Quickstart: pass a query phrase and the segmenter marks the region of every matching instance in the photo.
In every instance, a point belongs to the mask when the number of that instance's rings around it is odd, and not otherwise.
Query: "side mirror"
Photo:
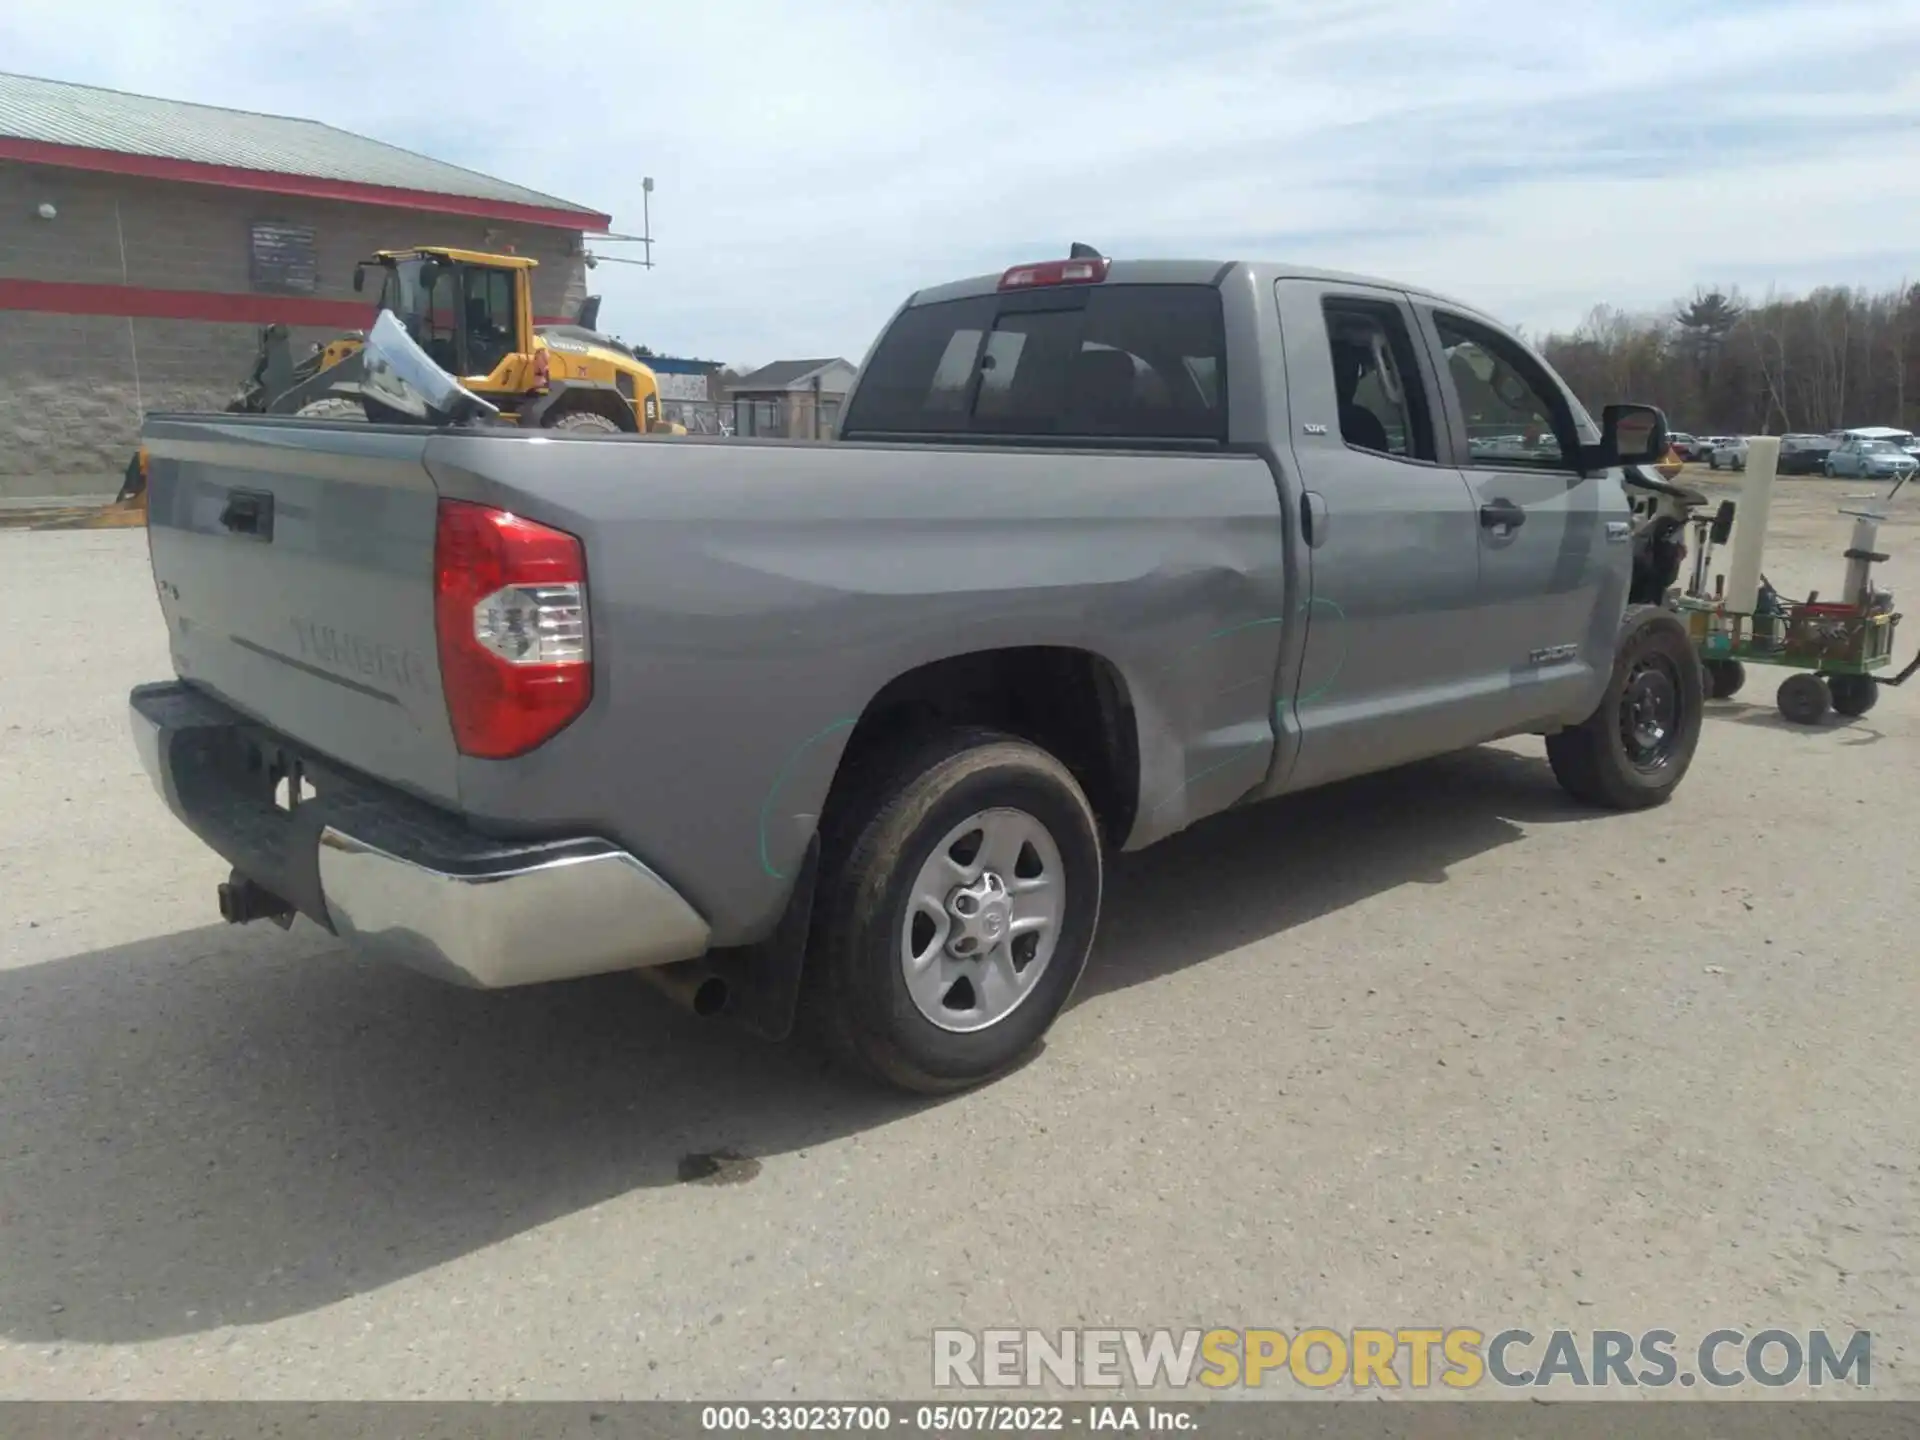
[[[1736,502],[1724,499],[1718,508],[1710,528],[1710,536],[1712,543],[1718,546],[1727,544],[1731,536],[1736,514]]]
[[[353,271],[352,288],[357,294],[364,291],[366,274],[364,265],[357,265]]]
[[[1621,465],[1654,464],[1664,458],[1669,447],[1667,422],[1663,412],[1655,407],[1637,404],[1614,404],[1604,407],[1602,424],[1602,438],[1596,452],[1587,456],[1591,468],[1602,469]]]

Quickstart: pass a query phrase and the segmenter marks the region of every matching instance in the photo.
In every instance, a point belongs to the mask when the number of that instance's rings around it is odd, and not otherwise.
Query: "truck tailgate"
[[[441,686],[435,632],[434,575],[437,493],[421,461],[430,430],[273,417],[152,416],[143,431],[150,458],[149,522],[152,565],[176,671],[183,680],[340,763],[430,798],[457,800],[457,751]]]

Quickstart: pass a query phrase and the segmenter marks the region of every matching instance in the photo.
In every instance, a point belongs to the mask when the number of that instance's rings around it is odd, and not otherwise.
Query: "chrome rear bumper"
[[[469,830],[457,818],[356,776],[335,776],[317,784],[317,795],[288,811],[277,805],[257,763],[262,747],[282,754],[285,742],[183,685],[141,686],[130,698],[130,726],[144,768],[171,811],[240,873],[363,950],[440,978],[476,988],[501,988],[672,963],[697,957],[708,948],[709,927],[685,899],[641,861],[613,843],[590,837],[528,843],[501,842]]]

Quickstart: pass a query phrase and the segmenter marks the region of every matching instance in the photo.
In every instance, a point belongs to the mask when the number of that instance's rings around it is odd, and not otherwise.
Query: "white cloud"
[[[1535,0],[1378,0],[1156,5],[848,0],[801,10],[756,0],[692,7],[550,7],[430,0],[401,9],[332,2],[270,29],[252,5],[126,1],[0,19],[0,52],[12,69],[215,103],[313,116],[612,211],[622,229],[639,228],[641,176],[654,175],[658,269],[603,266],[594,276],[609,327],[661,349],[748,362],[820,352],[858,356],[907,290],[1090,241],[1119,254],[1245,255],[1365,269],[1449,290],[1530,327],[1575,322],[1593,302],[1655,307],[1703,282],[1894,283],[1920,199],[1920,9],[1905,0],[1632,0],[1543,6]]]

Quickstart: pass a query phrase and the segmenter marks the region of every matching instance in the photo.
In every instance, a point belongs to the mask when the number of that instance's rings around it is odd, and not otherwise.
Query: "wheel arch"
[[[585,411],[601,415],[618,425],[624,433],[638,433],[639,426],[633,406],[614,385],[597,382],[568,380],[552,382],[544,396],[537,397],[520,409],[520,424],[526,428],[547,428],[566,414]]]
[[[858,795],[860,778],[897,751],[940,729],[974,725],[1015,735],[1053,753],[1076,777],[1100,821],[1104,839],[1116,849],[1125,842],[1139,809],[1141,740],[1131,692],[1119,667],[1100,653],[1073,646],[1039,644],[978,649],[926,661],[891,678],[874,692],[854,720],[828,785],[823,818]]]

